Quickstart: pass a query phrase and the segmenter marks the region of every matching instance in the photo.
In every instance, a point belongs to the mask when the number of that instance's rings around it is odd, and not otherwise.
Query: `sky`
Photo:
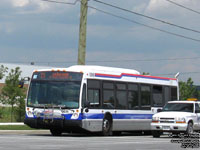
[[[94,9],[88,8],[86,58],[86,65],[98,65],[134,69],[140,72],[147,72],[152,75],[170,77],[174,77],[177,72],[180,72],[179,80],[186,81],[190,76],[196,85],[200,85],[200,42],[179,37],[159,31],[125,20],[105,14]],[[40,0],[0,0],[0,63],[9,63],[30,64],[30,62],[35,62],[35,65],[62,67],[67,67],[77,64],[79,34],[80,4],[78,0],[75,5],[71,5],[47,2]],[[132,11],[183,27],[195,30],[195,32],[183,29],[140,16],[128,12],[113,8],[97,2],[90,0],[88,5],[128,19],[149,26],[198,40],[200,40],[200,14],[188,10],[175,5],[165,0],[99,0]],[[200,0],[171,0],[177,3],[183,5],[200,12]],[[72,3],[76,0],[54,0],[60,2]]]

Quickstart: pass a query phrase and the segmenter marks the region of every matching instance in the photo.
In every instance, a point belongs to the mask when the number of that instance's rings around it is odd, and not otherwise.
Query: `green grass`
[[[4,107],[0,106],[0,123],[11,122],[11,107]],[[12,122],[17,122],[16,118],[16,114],[17,113],[13,112],[13,118]]]
[[[0,130],[36,130],[32,128],[31,128],[26,125],[0,125]]]

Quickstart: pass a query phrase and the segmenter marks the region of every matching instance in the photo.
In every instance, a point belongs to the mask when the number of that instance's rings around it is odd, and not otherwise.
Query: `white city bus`
[[[160,77],[145,75],[141,75],[138,71],[134,70],[99,66],[73,66],[63,69],[47,69],[34,71],[30,83],[26,105],[26,111],[25,124],[33,128],[50,129],[52,135],[60,135],[64,132],[80,132],[84,131],[95,132],[100,132],[104,135],[118,134],[123,131],[150,131],[151,129],[150,122],[151,124],[152,115],[167,102],[178,99],[178,78],[172,78]]]

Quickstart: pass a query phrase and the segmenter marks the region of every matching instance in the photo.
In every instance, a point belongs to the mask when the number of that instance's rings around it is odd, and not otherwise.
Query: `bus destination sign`
[[[70,72],[63,72],[57,71],[59,72],[54,71],[56,72],[52,72],[46,71],[48,72],[35,72],[33,75],[32,79],[35,80],[72,80],[81,81],[82,77],[82,73]]]

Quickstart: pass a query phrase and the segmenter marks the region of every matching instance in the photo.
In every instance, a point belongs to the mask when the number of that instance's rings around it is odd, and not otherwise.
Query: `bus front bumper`
[[[71,131],[77,128],[81,128],[82,124],[82,121],[80,120],[73,120],[57,119],[51,119],[35,118],[25,118],[24,123],[25,124],[31,127],[31,128],[42,129],[46,129],[57,128],[65,130],[67,130]]]

